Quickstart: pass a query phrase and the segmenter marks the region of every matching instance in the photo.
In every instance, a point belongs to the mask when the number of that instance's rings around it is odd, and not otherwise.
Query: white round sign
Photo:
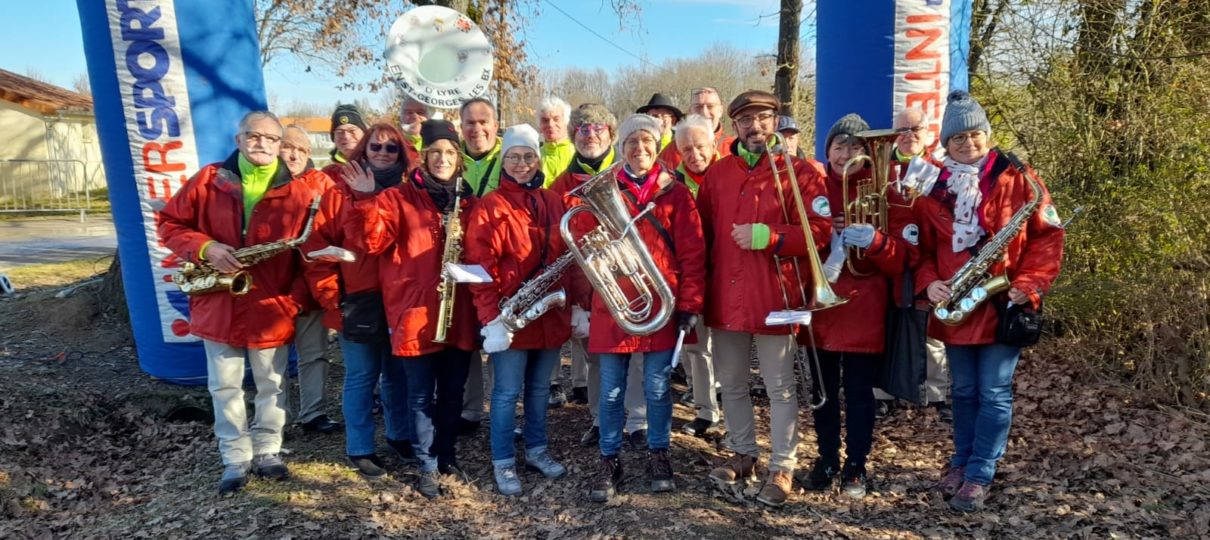
[[[492,77],[493,65],[492,49],[485,35],[470,19],[458,11],[440,6],[421,6],[406,12],[398,18],[389,30],[384,55],[388,77],[407,95],[430,106],[440,108],[457,108],[467,100],[484,95],[487,91]]]

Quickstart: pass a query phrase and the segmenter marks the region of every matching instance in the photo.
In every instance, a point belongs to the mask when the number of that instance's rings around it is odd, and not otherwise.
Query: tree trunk
[[[799,41],[800,21],[803,4],[802,0],[781,0],[781,4],[777,66],[775,78],[775,91],[781,103],[781,114],[793,116],[795,103],[799,66]]]
[[[129,327],[129,313],[124,292],[124,287],[122,279],[119,252],[115,251],[111,264],[104,276],[97,295],[102,303],[102,308],[112,307],[115,315]]]

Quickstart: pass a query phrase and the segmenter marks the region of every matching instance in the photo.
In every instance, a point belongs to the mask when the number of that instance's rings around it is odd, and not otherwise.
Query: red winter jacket
[[[652,199],[656,206],[649,214],[656,219],[672,241],[671,246],[661,233],[646,217],[638,222],[637,231],[649,250],[654,262],[669,285],[675,299],[674,313],[664,327],[647,336],[637,336],[626,333],[617,325],[599,294],[593,293],[588,353],[624,353],[662,351],[674,348],[677,335],[677,311],[700,314],[703,308],[705,287],[705,248],[700,217],[694,200],[687,187],[673,179],[671,174],[662,171],[656,180],[658,184]],[[597,226],[597,221],[587,213],[581,213],[572,225],[578,239]],[[636,195],[625,182],[619,181],[631,216],[639,211],[630,196]],[[653,313],[661,308],[657,299],[652,308]],[[622,289],[632,292],[630,284],[625,282]]]
[[[466,240],[466,259],[469,264],[480,264],[493,278],[494,282],[470,286],[480,322],[485,325],[499,317],[501,301],[511,297],[528,280],[532,279],[567,251],[560,232],[560,223],[564,210],[561,197],[545,188],[527,189],[503,177],[497,189],[483,197],[470,214]],[[562,288],[569,297],[564,308],[553,308],[514,335],[510,348],[522,350],[539,349],[558,349],[571,336],[570,317],[572,296],[571,273],[565,271],[560,281],[548,291],[554,292]]]
[[[888,234],[877,230],[869,248],[864,250],[864,260],[850,260],[862,277],[854,276],[847,262],[836,283],[829,284],[837,295],[848,298],[847,303],[814,313],[811,327],[817,348],[835,352],[882,353],[885,345],[885,314],[891,304],[890,292],[893,285],[899,284],[897,290],[901,290],[904,270],[916,260],[917,229],[911,211],[903,200],[888,189]],[[828,200],[831,208],[836,210],[838,217],[844,208],[843,201],[842,177],[824,164],[827,171]],[[849,177],[850,203],[857,195],[857,182],[869,180],[870,174],[868,167]],[[821,260],[826,260],[831,250],[830,244],[820,251]],[[804,328],[799,334],[799,343],[809,345]],[[892,173],[890,182],[896,177]]]
[[[674,171],[682,164],[682,158],[676,146],[675,137],[674,140],[663,149],[659,154],[657,158],[668,171]],[[715,133],[715,145],[718,153],[716,161],[733,154],[733,146],[737,138],[732,135],[727,135],[720,124],[719,128]]]
[[[711,328],[765,335],[787,335],[795,330],[789,326],[768,326],[763,323],[770,312],[787,308],[783,292],[789,296],[791,307],[801,307],[803,303],[791,258],[800,257],[803,285],[808,296],[812,293],[807,261],[807,241],[800,223],[784,162],[779,160],[779,173],[786,205],[784,214],[767,156],[761,156],[753,168],[737,155],[730,155],[719,160],[708,171],[697,198],[708,248],[708,273],[706,323]],[[827,202],[824,173],[817,164],[796,158],[790,158],[799,184],[812,237],[817,247],[822,247],[831,239],[831,216]],[[769,245],[762,250],[741,249],[730,237],[734,224],[768,224],[772,233]],[[774,255],[781,257],[781,267],[776,266]]]
[[[478,336],[478,327],[470,293],[465,285],[456,285],[453,322],[447,332],[447,344],[434,343],[440,299],[437,288],[441,280],[441,268],[446,236],[441,213],[426,190],[411,180],[372,195],[358,192],[353,207],[362,224],[360,234],[348,236],[358,248],[380,256],[379,275],[391,336],[393,355],[407,357],[419,356],[439,351],[448,346],[470,351],[475,349]],[[460,221],[465,232],[469,223],[468,215],[478,200],[464,191],[461,206]],[[346,236],[352,231],[346,226]]]
[[[1009,242],[1004,259],[990,268],[991,275],[1008,275],[1012,287],[1028,293],[1035,307],[1040,302],[1041,296],[1049,290],[1059,271],[1065,234],[1044,184],[1038,179],[1042,192],[1043,201],[1020,233]],[[918,199],[913,207],[915,218],[920,226],[920,250],[922,255],[915,279],[918,296],[926,296],[927,286],[935,280],[949,280],[959,268],[973,256],[970,250],[954,253],[951,246],[954,198],[947,190],[948,171],[943,171],[942,176],[929,194]],[[993,150],[981,175],[980,188],[984,196],[979,209],[979,219],[986,233],[984,241],[988,240],[1008,222],[1018,209],[1032,198],[1032,192],[1022,174],[998,150]],[[949,344],[960,345],[993,344],[998,318],[993,302],[1007,302],[1007,294],[1003,293],[985,302],[957,326],[945,325],[931,318],[928,327],[929,336]]]
[[[241,181],[236,151],[226,161],[205,166],[170,200],[159,216],[158,235],[174,254],[184,260],[197,263],[199,252],[206,243],[212,240],[237,249],[296,237],[302,233],[313,196],[312,190],[302,182],[293,180],[285,163],[279,160],[278,168],[268,191],[252,211],[246,234],[242,232],[244,211]],[[259,264],[247,268],[253,279],[252,290],[245,296],[235,296],[222,292],[190,296],[190,333],[201,338],[236,347],[270,348],[289,344],[293,339],[295,318],[300,312],[302,298],[307,294],[296,277],[302,272],[297,252],[292,250],[275,256]]]
[[[342,331],[341,300],[340,288],[342,280],[346,294],[380,290],[379,279],[379,261],[383,256],[369,254],[361,243],[353,241],[362,235],[362,218],[354,212],[352,205],[356,195],[344,180],[340,179],[325,195],[315,222],[315,229],[301,250],[305,253],[331,246],[341,247],[354,253],[354,262],[329,263],[318,261],[312,261],[304,265],[305,278],[311,292],[325,311],[323,322],[326,327]]]

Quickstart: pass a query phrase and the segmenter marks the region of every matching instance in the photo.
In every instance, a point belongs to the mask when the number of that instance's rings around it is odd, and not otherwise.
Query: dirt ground
[[[954,514],[930,489],[949,450],[949,429],[931,410],[903,408],[878,424],[870,468],[874,491],[863,501],[853,503],[838,493],[795,493],[786,508],[772,510],[750,501],[733,502],[717,494],[705,480],[712,462],[723,455],[719,443],[681,435],[679,425],[692,419],[692,409],[676,404],[672,452],[678,491],[655,495],[645,487],[643,455],[627,450],[622,454],[627,473],[621,497],[604,506],[587,501],[586,490],[598,453],[577,443],[590,421],[586,407],[573,404],[550,412],[550,449],[571,471],[564,479],[549,480],[524,472],[525,496],[511,499],[495,494],[485,425],[477,437],[459,439],[459,458],[474,482],[432,502],[414,492],[415,471],[392,462],[389,479],[364,481],[344,465],[344,437],[307,435],[292,427],[285,442],[292,478],[284,482],[253,481],[243,493],[222,499],[215,494],[221,466],[209,423],[166,420],[167,411],[182,403],[207,404],[206,390],[158,383],[140,371],[127,330],[117,323],[112,307],[99,304],[92,284],[63,299],[53,298],[61,284],[0,298],[0,538],[313,538],[834,538],[1210,538],[1210,453],[1206,449],[1210,418],[1195,412],[1169,409],[1142,401],[1108,381],[1094,379],[1047,361],[1046,352],[1064,344],[1050,341],[1024,354],[1017,377],[1014,428],[986,511],[971,515]],[[809,413],[801,416],[800,463],[806,469],[816,452]],[[330,413],[339,418],[340,359],[334,346]],[[759,415],[767,415],[767,403],[758,399]]]

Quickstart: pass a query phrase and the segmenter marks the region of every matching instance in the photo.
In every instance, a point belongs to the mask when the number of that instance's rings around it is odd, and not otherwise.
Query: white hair
[[[278,117],[272,112],[265,110],[259,110],[255,111],[252,111],[244,115],[240,120],[238,129],[240,133],[248,131],[249,124],[257,120],[264,119],[269,119],[278,125],[279,129],[284,135],[284,129]]]
[[[689,136],[689,131],[694,128],[701,129],[713,141],[714,126],[706,117],[695,114],[691,114],[686,116],[679,122],[674,127],[676,142],[678,146]]]
[[[893,122],[893,126],[897,128],[913,120],[923,121],[925,117],[925,113],[923,109],[919,107],[904,108],[899,114],[897,114]]]
[[[565,125],[569,123],[571,110],[569,104],[559,97],[551,95],[542,99],[538,105],[537,112],[539,116],[545,112],[551,112],[556,110],[560,111]]]

